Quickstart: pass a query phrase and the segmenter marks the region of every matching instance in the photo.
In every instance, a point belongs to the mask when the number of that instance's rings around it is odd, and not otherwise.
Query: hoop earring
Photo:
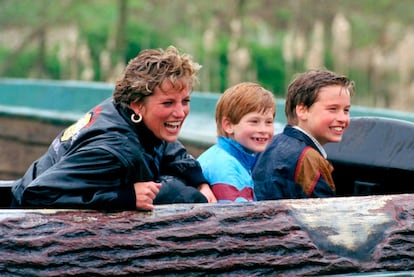
[[[131,120],[132,122],[138,124],[136,123],[140,123],[142,120],[142,115],[140,114],[133,114],[135,113],[131,114]]]

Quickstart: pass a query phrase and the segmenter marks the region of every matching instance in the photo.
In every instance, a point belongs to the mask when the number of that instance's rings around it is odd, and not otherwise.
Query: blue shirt
[[[239,143],[232,139],[220,136],[217,143],[212,146],[199,156],[198,160],[200,163],[204,176],[210,184],[213,192],[219,202],[243,202],[255,200],[254,191],[254,185],[252,177],[252,169],[256,162],[257,158],[257,153],[248,153]]]

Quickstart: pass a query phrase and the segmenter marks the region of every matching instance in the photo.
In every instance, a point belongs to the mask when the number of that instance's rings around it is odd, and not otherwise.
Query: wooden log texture
[[[264,275],[293,276],[309,276],[369,272],[393,272],[414,270],[414,194],[397,195],[255,202],[244,204],[182,204],[158,206],[153,212],[125,211],[119,212],[64,210],[0,210],[0,276],[100,276],[107,275],[128,276],[142,275],[150,276],[165,275],[173,276],[184,274],[199,276],[260,276]]]

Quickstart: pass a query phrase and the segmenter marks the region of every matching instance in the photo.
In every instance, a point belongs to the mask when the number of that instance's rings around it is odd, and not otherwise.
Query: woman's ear
[[[234,130],[233,132],[233,125],[228,117],[223,117],[225,118],[222,118],[221,122],[222,128],[226,133],[230,135],[233,134]]]
[[[135,114],[139,114],[141,110],[142,106],[142,104],[140,103],[135,102],[131,102],[129,106],[130,106],[130,107],[134,112]]]

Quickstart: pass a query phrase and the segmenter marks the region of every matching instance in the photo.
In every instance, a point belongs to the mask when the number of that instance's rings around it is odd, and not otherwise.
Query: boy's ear
[[[227,133],[229,134],[233,134],[233,125],[228,117],[224,117],[221,122],[223,130]]]
[[[308,107],[304,106],[306,105],[301,104],[299,105],[297,105],[295,109],[296,111],[296,113],[298,120],[305,121],[307,119],[307,115]]]

